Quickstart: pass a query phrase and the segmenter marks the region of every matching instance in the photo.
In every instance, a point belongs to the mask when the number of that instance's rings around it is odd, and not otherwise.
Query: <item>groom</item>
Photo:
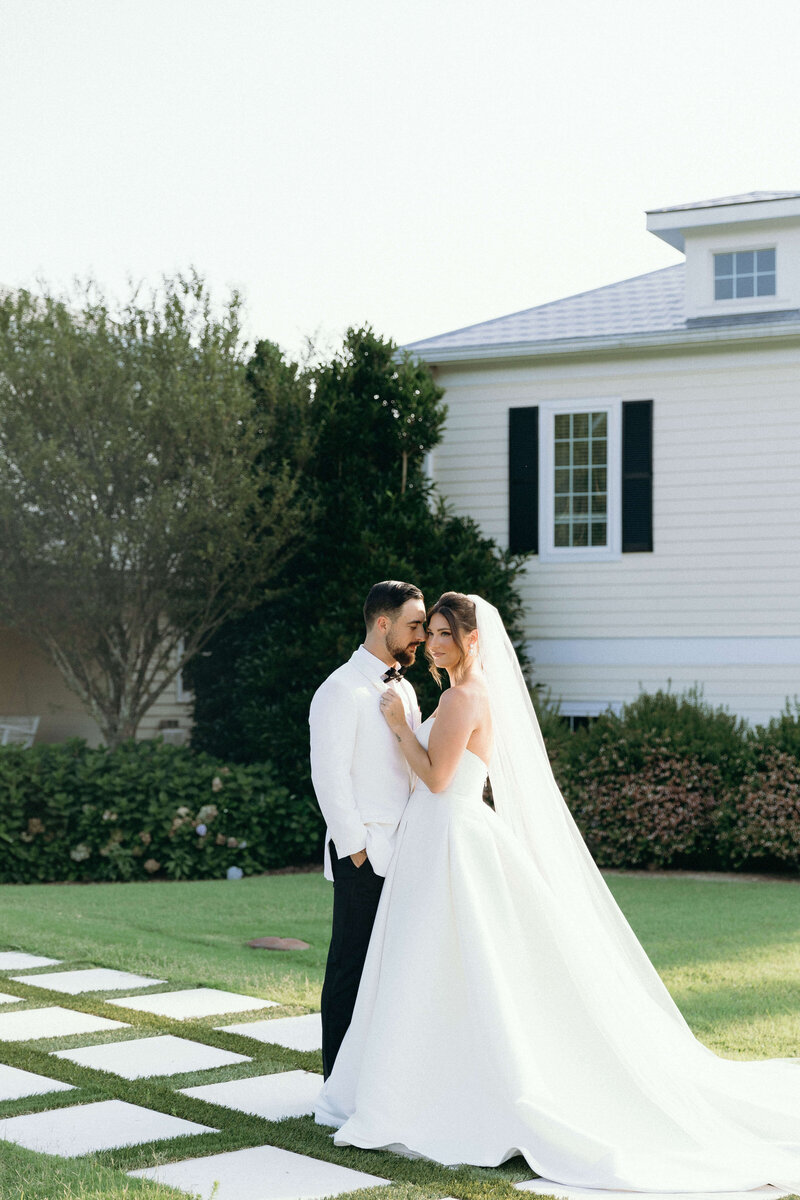
[[[384,878],[391,857],[396,830],[415,782],[396,741],[380,712],[380,697],[391,683],[401,697],[410,727],[416,729],[421,720],[414,690],[400,673],[415,661],[416,649],[425,642],[425,612],[422,594],[414,584],[386,580],[371,587],[364,606],[366,638],[350,658],[324,681],[313,697],[309,717],[311,737],[311,773],[317,799],[326,822],[325,877],[333,880],[334,893],[332,934],[321,999],[323,1072],[328,1078],[351,1018]]]

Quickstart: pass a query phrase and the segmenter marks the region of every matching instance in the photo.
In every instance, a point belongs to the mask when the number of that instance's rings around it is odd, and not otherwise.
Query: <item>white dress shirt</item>
[[[333,879],[328,845],[332,839],[339,859],[365,849],[375,874],[385,875],[391,857],[396,831],[415,781],[397,741],[379,710],[380,695],[390,686],[381,680],[387,665],[361,645],[348,660],[325,680],[313,697],[309,717],[311,740],[311,773],[316,796],[327,825],[325,844],[325,878]],[[392,683],[403,702],[409,726],[415,730],[420,724],[420,713],[413,687],[404,679]]]

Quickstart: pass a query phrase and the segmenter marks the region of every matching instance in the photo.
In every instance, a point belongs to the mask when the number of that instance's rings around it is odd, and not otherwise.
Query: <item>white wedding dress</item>
[[[377,915],[351,1025],[317,1104],[316,1121],[337,1127],[336,1145],[395,1149],[444,1163],[494,1166],[519,1153],[544,1179],[585,1187],[655,1191],[743,1190],[773,1184],[796,1190],[800,1184],[800,1065],[794,1061],[736,1062],[720,1059],[695,1039],[617,908],[577,835],[557,808],[541,815],[542,840],[560,854],[555,875],[538,859],[521,826],[482,801],[487,765],[467,749],[448,790],[434,795],[418,780],[402,820]],[[416,733],[426,747],[434,718],[427,719]],[[494,704],[495,754],[504,752]],[[495,793],[495,757],[490,772]]]

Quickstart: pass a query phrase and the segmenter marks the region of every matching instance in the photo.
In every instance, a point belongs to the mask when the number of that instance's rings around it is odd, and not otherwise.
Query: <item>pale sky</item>
[[[800,108],[797,85],[800,27],[799,0],[426,0],[0,0],[1,135],[0,286],[33,286],[40,278],[59,288],[91,273],[114,294],[124,293],[128,277],[154,285],[162,275],[195,265],[219,295],[236,286],[246,296],[248,337],[268,337],[296,356],[308,335],[333,347],[348,325],[367,322],[402,344],[673,264],[681,256],[645,230],[645,209],[747,191],[800,189]]]

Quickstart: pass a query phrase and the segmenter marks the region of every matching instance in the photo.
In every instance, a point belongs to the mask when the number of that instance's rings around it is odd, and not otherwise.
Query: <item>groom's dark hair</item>
[[[393,617],[410,598],[423,600],[423,595],[419,588],[412,584],[393,580],[386,580],[376,584],[370,589],[364,605],[364,618],[367,629],[371,628],[377,618],[382,615]]]

